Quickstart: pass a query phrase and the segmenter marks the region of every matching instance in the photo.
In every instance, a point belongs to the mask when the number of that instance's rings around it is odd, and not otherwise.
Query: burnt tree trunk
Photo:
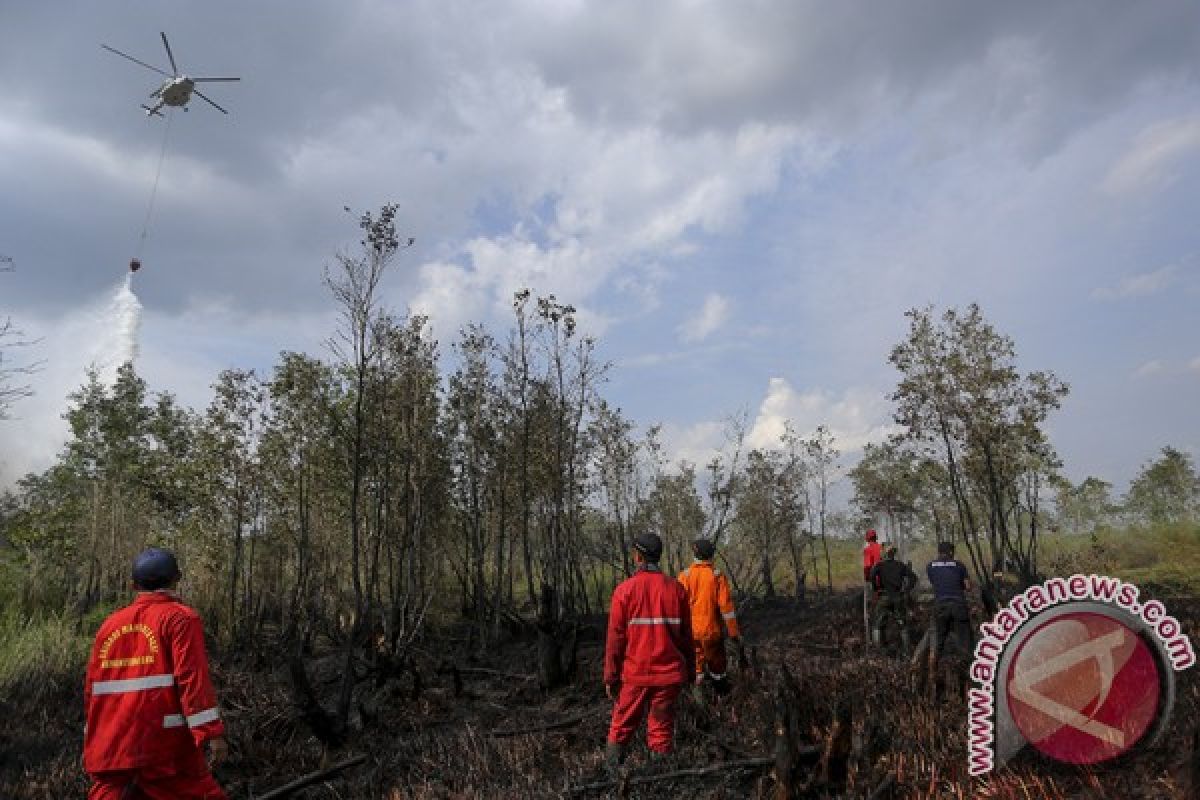
[[[799,782],[801,745],[799,741],[802,727],[796,711],[800,706],[800,692],[792,675],[786,665],[781,664],[775,692],[774,730],[775,734],[774,768],[775,786],[773,800],[792,800],[798,796],[796,789]]]
[[[343,740],[343,729],[337,724],[337,720],[322,706],[311,684],[301,656],[294,653],[287,661],[292,684],[294,700],[305,722],[316,738],[328,747],[339,747]]]
[[[537,650],[539,684],[545,690],[550,690],[565,684],[567,676],[563,667],[562,654],[562,645],[558,638],[557,601],[555,589],[543,584],[541,591],[537,621],[538,641]]]

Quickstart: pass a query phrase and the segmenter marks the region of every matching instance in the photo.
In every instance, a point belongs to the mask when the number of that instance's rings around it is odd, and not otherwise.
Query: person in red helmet
[[[606,768],[613,774],[619,769],[628,743],[648,711],[647,745],[654,754],[665,755],[672,751],[675,704],[682,687],[692,681],[695,673],[695,656],[687,591],[682,584],[663,574],[658,564],[662,551],[662,540],[654,533],[637,536],[633,546],[633,556],[637,569],[634,575],[616,587],[611,601],[605,655],[604,682],[608,698],[615,700],[606,751]]]
[[[870,583],[870,574],[873,567],[882,560],[882,547],[879,541],[875,530],[871,529],[866,532],[865,537],[866,543],[863,548],[863,580]]]
[[[869,529],[865,535],[865,544],[863,548],[863,578],[864,582],[863,595],[863,609],[865,636],[869,638],[871,634],[871,626],[870,622],[872,602],[874,598],[874,587],[871,578],[871,572],[875,565],[882,561],[882,548],[874,529]]]
[[[86,720],[84,739],[84,768],[92,780],[88,800],[227,800],[227,796],[213,777],[203,749],[207,746],[212,766],[224,760],[228,750],[208,666],[200,617],[173,592],[181,577],[174,554],[153,547],[138,555],[133,568],[133,587],[139,592],[132,603],[109,616],[98,630],[87,668],[84,696]]]

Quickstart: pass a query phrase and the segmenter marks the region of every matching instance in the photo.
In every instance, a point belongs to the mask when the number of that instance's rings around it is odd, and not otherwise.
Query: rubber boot
[[[659,772],[666,771],[669,767],[673,765],[673,753],[664,753],[651,749],[649,752],[649,763],[654,770]]]
[[[882,630],[878,627],[872,628],[871,636],[872,642],[875,647],[882,647]]]
[[[625,754],[625,748],[620,744],[608,742],[606,746],[605,761],[605,771],[612,780],[618,780]]]
[[[912,648],[910,634],[907,626],[900,628],[903,655],[907,658],[911,652]]]

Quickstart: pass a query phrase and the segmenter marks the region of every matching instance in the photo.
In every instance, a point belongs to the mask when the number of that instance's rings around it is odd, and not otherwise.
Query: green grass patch
[[[0,617],[0,696],[13,697],[18,695],[40,699],[48,697],[75,682],[82,687],[85,668],[95,630],[103,613],[96,612],[81,619],[65,614],[34,617],[12,613]]]
[[[1138,584],[1168,588],[1185,592],[1200,591],[1200,523],[1175,523],[1150,526],[1136,526],[1120,529],[1101,529],[1091,534],[1054,536],[1044,539],[1041,562],[1042,570],[1050,574],[1098,573],[1111,575]]]
[[[1092,534],[1043,533],[1039,540],[1038,569],[1048,577],[1096,573],[1109,575],[1138,584],[1185,593],[1200,592],[1200,522],[1102,529]],[[859,587],[862,581],[861,560],[863,543],[861,539],[831,539],[829,545],[833,582],[836,588]],[[908,557],[923,583],[926,564],[936,556],[936,544],[932,541],[916,541],[909,544]],[[777,588],[787,593],[792,585],[790,563],[776,559]],[[826,584],[826,566],[823,550],[819,541],[817,547],[820,585]],[[811,559],[806,551],[805,566],[809,571],[808,586],[814,587]],[[956,557],[969,564],[969,557],[960,543]]]

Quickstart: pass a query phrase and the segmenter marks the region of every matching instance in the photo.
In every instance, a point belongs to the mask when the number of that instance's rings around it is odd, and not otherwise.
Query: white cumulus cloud
[[[884,441],[894,430],[890,416],[890,407],[883,393],[864,388],[849,388],[839,394],[821,388],[798,392],[786,378],[774,377],[769,380],[765,394],[748,426],[744,444],[746,448],[773,449],[781,447],[780,438],[789,423],[801,437],[810,437],[821,424],[830,430],[835,440],[834,445],[844,456],[856,453],[869,443]],[[730,455],[732,429],[729,421],[708,420],[688,425],[668,424],[663,426],[664,449],[671,461],[685,460],[702,466],[716,457]]]
[[[696,314],[680,325],[677,330],[682,340],[690,343],[702,341],[720,328],[728,319],[730,311],[730,302],[719,293],[713,292],[707,295],[701,307]]]
[[[783,377],[770,378],[766,394],[760,405],[747,437],[747,445],[758,448],[776,448],[788,422],[802,436],[811,435],[820,424],[826,426],[835,437],[835,447],[844,454],[859,451],[867,444],[884,440],[893,431],[887,400],[882,393],[860,388],[848,388],[839,395],[820,388],[799,392]]]

